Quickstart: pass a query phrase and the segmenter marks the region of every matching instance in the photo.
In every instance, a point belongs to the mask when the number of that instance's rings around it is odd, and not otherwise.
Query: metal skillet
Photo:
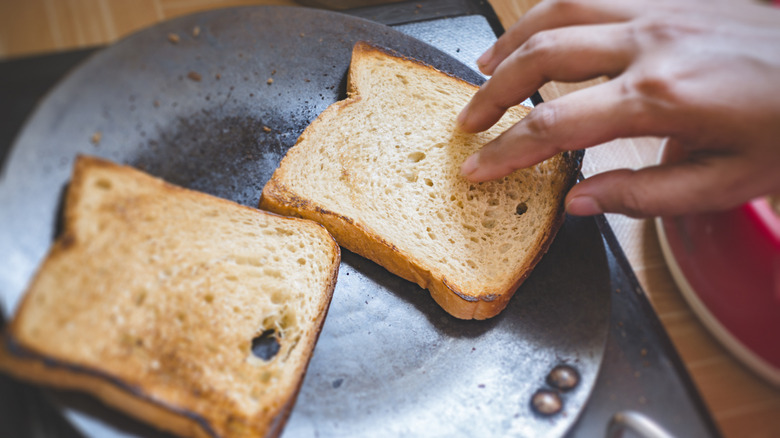
[[[255,207],[262,187],[303,129],[327,106],[345,96],[345,76],[353,43],[362,39],[387,47],[477,84],[484,80],[477,73],[432,47],[385,26],[346,15],[302,8],[253,7],[213,11],[184,17],[149,28],[97,53],[65,78],[40,104],[15,142],[0,178],[0,246],[5,251],[0,269],[0,291],[6,311],[13,312],[29,278],[50,245],[56,229],[59,199],[68,179],[73,158],[79,153],[93,154],[138,167],[171,182]],[[576,420],[594,385],[607,334],[609,307],[609,272],[600,234],[592,220],[568,218],[547,255],[500,316],[487,321],[459,321],[448,316],[430,298],[426,291],[345,250],[332,306],[284,436],[562,436]],[[76,396],[56,393],[56,404],[70,421],[87,436],[151,436],[160,434]],[[561,364],[573,367],[579,374],[579,385],[568,391],[556,391],[546,380],[551,370]],[[547,416],[532,410],[531,399],[541,389],[558,394],[564,407],[560,413]]]

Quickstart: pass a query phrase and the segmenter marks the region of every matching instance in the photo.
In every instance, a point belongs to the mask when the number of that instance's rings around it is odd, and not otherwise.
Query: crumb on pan
[[[94,145],[98,145],[100,142],[102,138],[102,134],[100,131],[96,131],[98,132],[93,133],[91,137],[90,138],[90,142]]]
[[[194,71],[190,71],[187,75],[188,78],[192,80],[197,82],[201,81],[202,78],[200,74]]]
[[[192,30],[192,33],[193,37],[197,37],[201,34],[200,33],[201,30],[199,26],[194,26]]]
[[[273,78],[268,78],[267,83],[269,85],[273,84],[274,81]]]
[[[169,33],[168,35],[168,39],[171,43],[175,44],[179,43],[180,39],[179,35],[175,33]]]

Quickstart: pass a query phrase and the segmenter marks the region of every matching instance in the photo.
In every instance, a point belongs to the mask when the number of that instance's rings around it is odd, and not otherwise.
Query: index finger
[[[532,8],[513,25],[481,56],[477,62],[480,69],[485,75],[492,75],[499,64],[533,35],[541,31],[575,25],[599,24],[625,21],[637,16],[648,7],[636,1],[626,0],[547,0],[541,2]]]
[[[602,76],[614,77],[625,70],[633,59],[634,43],[629,25],[623,23],[603,25],[574,26],[537,33],[500,65],[493,76],[478,90],[458,116],[459,127],[466,132],[478,132],[487,129],[500,119],[506,110],[528,98],[534,91],[550,80],[569,82],[578,82]]]

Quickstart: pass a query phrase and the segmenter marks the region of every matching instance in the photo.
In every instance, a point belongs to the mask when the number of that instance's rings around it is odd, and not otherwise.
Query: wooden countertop
[[[737,438],[750,437],[780,437],[780,391],[759,379],[741,365],[704,329],[681,296],[665,264],[655,233],[653,221],[632,219],[616,215],[607,216],[638,278],[685,363],[724,436]],[[0,59],[109,43],[129,33],[169,18],[202,10],[223,7],[254,4],[296,5],[301,3],[290,0],[7,0],[0,2]],[[614,141],[587,151],[583,172],[587,176],[614,168],[636,168],[655,163],[660,145],[660,140],[649,138]],[[539,0],[490,0],[505,28],[513,22]],[[588,84],[548,84],[541,92],[546,101]]]

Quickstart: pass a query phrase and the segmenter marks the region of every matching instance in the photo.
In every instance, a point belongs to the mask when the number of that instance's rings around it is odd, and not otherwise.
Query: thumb
[[[729,161],[721,158],[703,161],[694,161],[690,160],[636,170],[620,169],[596,175],[583,181],[572,188],[566,198],[566,211],[573,215],[593,215],[607,212],[624,214],[633,217],[667,216],[693,212],[725,209],[738,205],[746,199],[738,183],[739,175],[735,175],[733,166],[727,168]]]

